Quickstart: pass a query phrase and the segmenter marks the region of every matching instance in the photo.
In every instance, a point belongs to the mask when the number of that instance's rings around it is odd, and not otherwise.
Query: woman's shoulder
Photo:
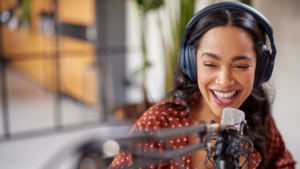
[[[144,113],[137,121],[134,128],[142,129],[143,127],[147,132],[151,131],[160,130],[164,128],[171,128],[187,126],[189,125],[189,118],[190,118],[188,109],[184,108],[179,109],[178,106],[173,106],[175,105],[171,103],[175,103],[176,105],[180,105],[184,106],[184,103],[179,101],[161,101],[163,102],[156,103],[145,112]]]
[[[268,138],[266,142],[267,164],[269,166],[274,166],[274,168],[280,168],[284,166],[287,168],[294,168],[294,167],[296,163],[293,158],[292,156],[285,146],[282,136],[278,129],[274,119],[271,114],[269,114],[266,119],[265,124],[265,129],[267,130],[268,134]]]
[[[166,117],[172,116],[176,118],[183,118],[189,115],[189,111],[186,105],[183,101],[173,100],[169,100],[167,101],[162,101],[155,104],[146,111],[143,115],[144,116],[152,116],[150,115],[157,117],[165,116]]]

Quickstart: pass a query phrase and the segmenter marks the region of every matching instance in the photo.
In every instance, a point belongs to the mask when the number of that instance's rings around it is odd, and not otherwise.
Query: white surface
[[[270,83],[275,89],[276,93],[272,111],[275,121],[280,132],[283,137],[286,146],[298,163],[296,166],[298,169],[300,160],[300,122],[299,124],[300,117],[299,100],[300,90],[299,86],[300,82],[300,29],[300,1],[296,0],[254,0],[252,5],[267,18],[273,27],[275,43],[277,48],[277,53],[274,71]]]
[[[121,131],[118,135],[119,137],[126,136],[132,126],[122,126],[121,128],[119,127],[112,128],[106,127],[100,127],[92,129],[87,129],[75,132],[59,133],[52,135],[28,139],[18,140],[9,141],[0,143],[0,169],[18,169],[22,168],[27,169],[58,169],[56,168],[64,169],[68,169],[63,167],[66,163],[70,156],[81,143],[83,143],[90,138],[96,139],[101,138],[114,137],[110,135],[117,132],[115,131]]]
[[[141,25],[141,16],[134,1],[126,1],[126,44],[128,49],[126,56],[126,73],[128,78],[136,82],[135,86],[131,87],[126,90],[126,101],[133,103],[138,103],[142,101],[143,97],[142,91],[140,87],[141,81],[141,76],[133,76],[134,72],[141,67],[142,62],[141,39],[141,33],[140,29]],[[162,100],[164,97],[164,71],[165,73],[164,64],[164,59],[163,52],[159,30],[156,18],[159,13],[150,11],[146,16],[145,21],[146,26],[145,27],[146,37],[147,57],[152,66],[147,69],[146,74],[146,86],[149,96],[150,101],[156,102]]]

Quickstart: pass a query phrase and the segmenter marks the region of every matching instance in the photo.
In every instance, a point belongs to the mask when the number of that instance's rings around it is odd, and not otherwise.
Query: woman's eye
[[[211,67],[216,67],[216,66],[212,64],[208,64],[204,63],[204,66]]]
[[[248,66],[235,66],[236,68],[243,69],[248,69],[250,67]]]

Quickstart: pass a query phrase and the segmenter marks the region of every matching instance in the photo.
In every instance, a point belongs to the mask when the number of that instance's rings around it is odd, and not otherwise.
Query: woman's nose
[[[229,86],[234,85],[234,80],[232,76],[232,73],[228,70],[224,70],[220,71],[219,75],[216,79],[216,83],[222,87],[222,89],[228,89]]]

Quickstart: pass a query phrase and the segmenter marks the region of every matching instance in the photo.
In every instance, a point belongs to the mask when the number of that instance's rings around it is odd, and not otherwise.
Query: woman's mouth
[[[239,92],[238,90],[224,91],[211,90],[211,92],[213,96],[214,100],[218,105],[223,106],[228,106],[234,103],[236,99]]]

